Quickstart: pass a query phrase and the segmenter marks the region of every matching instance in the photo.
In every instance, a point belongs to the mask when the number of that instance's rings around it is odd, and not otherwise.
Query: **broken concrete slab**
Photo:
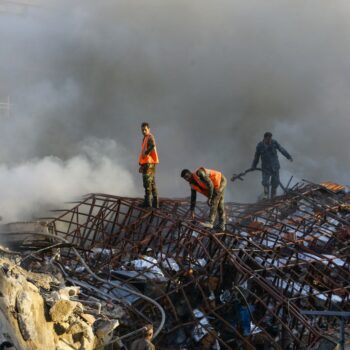
[[[83,305],[80,303],[68,300],[57,300],[54,304],[50,309],[49,314],[50,312],[51,320],[54,322],[60,323],[61,322],[67,322],[72,315],[77,314],[81,314],[83,311]]]

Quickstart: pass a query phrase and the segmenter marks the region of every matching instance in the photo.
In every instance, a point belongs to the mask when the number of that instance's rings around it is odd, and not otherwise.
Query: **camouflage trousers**
[[[220,224],[224,224],[226,223],[226,219],[224,203],[224,196],[227,183],[227,182],[226,178],[222,175],[222,177],[219,189],[215,190],[213,196],[212,200],[212,204],[210,208],[209,221],[210,222],[214,224],[217,214],[218,212],[219,216],[219,222]]]
[[[157,197],[158,194],[155,179],[155,175],[153,174],[142,174],[143,182],[143,186],[145,190],[145,195],[147,196],[151,196],[152,193],[153,197]]]
[[[142,166],[141,167],[142,177],[143,181],[143,185],[145,192],[145,200],[150,200],[152,194],[153,198],[154,198],[158,197],[158,193],[155,180],[156,166],[153,164],[146,164]]]

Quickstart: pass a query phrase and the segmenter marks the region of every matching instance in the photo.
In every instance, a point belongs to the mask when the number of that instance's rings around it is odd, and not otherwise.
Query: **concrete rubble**
[[[54,218],[34,223],[19,223],[2,226],[1,235],[4,246],[0,254],[0,300],[1,336],[12,340],[19,349],[115,349],[128,348],[132,340],[140,337],[144,323],[152,323],[155,331],[154,342],[158,349],[334,349],[339,340],[340,319],[336,317],[308,316],[303,311],[349,311],[350,269],[350,195],[347,187],[328,182],[320,185],[305,183],[296,184],[286,195],[254,204],[225,203],[229,222],[224,233],[202,228],[197,221],[189,220],[189,204],[187,200],[162,199],[160,210],[139,209],[140,200],[103,194],[91,194],[68,210],[58,210]],[[196,219],[204,219],[208,213],[207,205],[203,204],[197,206]],[[344,331],[350,331],[347,323]]]
[[[101,326],[93,328],[97,322],[104,319],[103,314],[89,309],[78,301],[72,299],[79,298],[80,288],[74,287],[65,287],[63,276],[57,273],[57,277],[51,274],[35,273],[19,266],[22,262],[18,255],[7,258],[6,249],[2,249],[0,260],[0,303],[1,341],[9,340],[15,344],[18,349],[63,349],[77,349],[86,350],[102,348],[106,334]],[[117,320],[107,322],[118,326]]]

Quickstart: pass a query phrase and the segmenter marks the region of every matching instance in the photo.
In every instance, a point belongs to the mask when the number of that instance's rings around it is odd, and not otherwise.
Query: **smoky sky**
[[[327,180],[349,184],[350,162],[348,139],[350,127],[350,70],[349,63],[350,43],[349,2],[345,0],[334,1],[262,0],[130,0],[98,1],[38,0],[39,6],[20,11],[0,12],[0,100],[9,95],[13,104],[11,117],[2,116],[0,147],[1,163],[11,170],[22,164],[54,156],[66,163],[81,154],[83,147],[87,160],[90,156],[82,145],[98,139],[100,156],[104,156],[103,142],[115,142],[116,153],[109,158],[131,178],[130,195],[143,194],[137,159],[141,141],[140,122],[149,121],[157,142],[160,160],[157,179],[161,196],[187,196],[189,187],[178,177],[181,169],[202,166],[222,170],[227,176],[250,167],[256,144],[267,130],[294,156],[293,164],[280,156],[283,182],[291,176],[316,182]],[[248,175],[246,181],[228,185],[227,199],[237,201],[254,201],[261,190],[260,176]],[[117,192],[125,178],[116,176],[111,192]],[[94,184],[103,183],[104,172],[95,174]],[[99,164],[91,164],[91,171]]]

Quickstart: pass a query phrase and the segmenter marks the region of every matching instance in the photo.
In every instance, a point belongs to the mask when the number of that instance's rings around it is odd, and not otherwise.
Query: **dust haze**
[[[349,184],[350,164],[348,141],[350,126],[350,71],[349,64],[350,42],[350,1],[246,0],[133,0],[99,1],[37,0],[38,6],[16,10],[9,5],[0,9],[0,102],[11,96],[11,117],[1,110],[0,151],[0,210],[4,220],[25,219],[38,214],[43,207],[54,206],[94,191],[133,196],[143,194],[137,159],[141,141],[140,122],[149,121],[157,141],[160,159],[157,178],[161,197],[181,197],[189,195],[188,187],[179,176],[181,169],[201,166],[222,170],[227,177],[251,166],[256,144],[267,129],[291,153],[295,161],[291,163],[281,156],[281,177],[284,183],[293,175],[296,180],[304,178],[316,182],[327,180]],[[259,174],[249,174],[244,182],[229,184],[226,199],[236,201],[254,201],[261,190]]]

